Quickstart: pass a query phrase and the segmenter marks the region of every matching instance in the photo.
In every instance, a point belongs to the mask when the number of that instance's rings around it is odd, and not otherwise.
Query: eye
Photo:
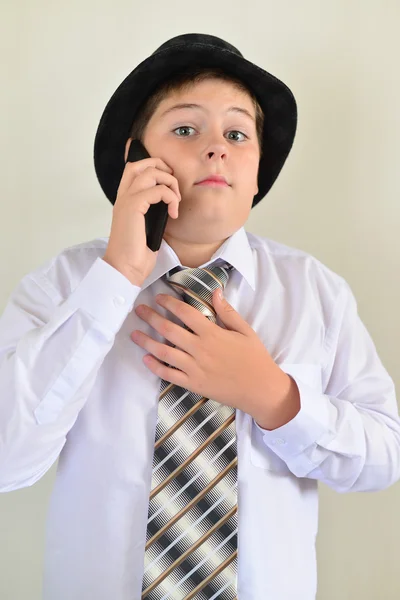
[[[172,131],[176,132],[178,131],[191,129],[193,130],[195,129],[189,126],[181,126]],[[189,136],[183,135],[178,135],[178,137],[187,137]]]
[[[233,130],[228,133],[233,133],[238,134],[244,136],[245,139],[249,139],[248,138],[245,134],[241,132],[236,130]],[[233,140],[236,141],[241,141],[239,140]],[[232,139],[231,137],[230,139]]]
[[[173,130],[174,133],[179,131],[186,130],[193,130],[194,132],[194,128],[189,126],[181,126]],[[239,134],[239,136],[243,136],[244,139],[248,139],[247,135],[237,130],[232,130],[227,133],[229,134],[233,133],[234,134]],[[243,140],[237,139],[230,137],[231,140],[240,142],[241,141],[245,141]],[[179,138],[180,137],[189,137],[189,135],[183,135],[177,134]]]

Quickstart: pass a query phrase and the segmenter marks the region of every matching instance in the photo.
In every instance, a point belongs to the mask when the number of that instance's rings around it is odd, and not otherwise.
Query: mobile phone
[[[168,204],[163,201],[161,201],[155,204],[151,204],[145,216],[146,242],[148,247],[153,251],[158,251],[161,245],[168,218]],[[134,138],[131,142],[126,162],[133,162],[147,158],[150,158],[150,155],[140,140]]]

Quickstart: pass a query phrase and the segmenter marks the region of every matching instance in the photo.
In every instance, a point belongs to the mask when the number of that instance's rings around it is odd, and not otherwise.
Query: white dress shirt
[[[13,291],[0,320],[0,491],[7,492],[35,484],[60,457],[47,516],[44,583],[44,600],[140,600],[141,594],[148,504],[160,381],[141,361],[146,351],[129,339],[132,331],[138,328],[160,342],[167,342],[132,310],[139,304],[147,304],[174,323],[183,324],[154,301],[158,292],[181,298],[161,277],[181,261],[164,239],[154,269],[140,289],[103,260],[109,238],[100,238],[68,248],[26,276]],[[307,253],[240,229],[226,240],[204,267],[221,259],[235,266],[224,293],[227,300],[253,328],[277,364],[298,382],[302,410],[287,424],[273,431],[262,430],[247,413],[236,410],[238,461],[238,600],[315,600],[316,591],[316,539],[318,520],[318,480],[339,492],[383,490],[400,478],[400,425],[394,383],[379,359],[373,342],[358,314],[356,301],[347,282]],[[170,600],[182,598],[178,590]]]

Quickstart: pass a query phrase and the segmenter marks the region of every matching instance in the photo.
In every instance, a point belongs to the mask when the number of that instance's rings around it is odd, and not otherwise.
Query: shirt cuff
[[[118,332],[127,316],[132,310],[135,301],[142,288],[132,284],[127,278],[98,256],[92,266],[78,286],[69,297],[65,304],[74,309],[82,309],[86,312],[113,334]]]
[[[256,427],[260,430],[263,435],[263,440],[267,446],[273,450],[282,460],[287,461],[301,453],[307,448],[315,444],[329,431],[330,413],[331,404],[328,396],[322,394],[291,375],[296,382],[300,393],[300,410],[294,418],[284,425],[273,430],[266,430],[261,427],[255,422]]]

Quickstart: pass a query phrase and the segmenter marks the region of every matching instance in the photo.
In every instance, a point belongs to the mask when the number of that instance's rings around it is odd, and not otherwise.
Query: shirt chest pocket
[[[293,475],[283,460],[270,448],[265,443],[263,439],[263,434],[254,423],[252,418],[249,433],[249,449],[250,461],[252,465],[261,469],[272,471],[284,475]],[[283,363],[279,365],[282,370],[305,384],[322,393],[321,372],[321,368],[319,364],[299,363]],[[279,442],[279,434],[277,438]]]

